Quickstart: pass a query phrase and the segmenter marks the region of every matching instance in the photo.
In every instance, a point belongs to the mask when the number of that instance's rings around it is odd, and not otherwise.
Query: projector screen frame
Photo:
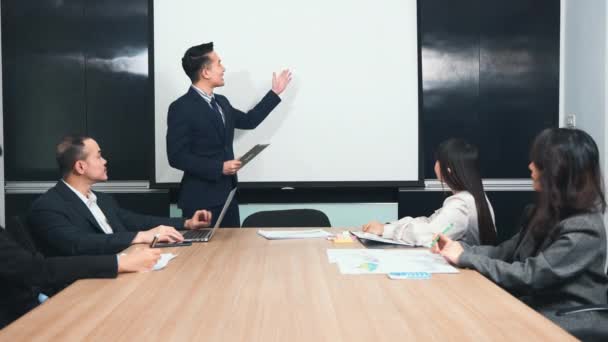
[[[419,188],[424,187],[424,149],[422,135],[423,90],[422,85],[421,20],[421,0],[416,0],[417,54],[417,59],[418,111],[417,127],[418,131],[418,179],[405,181],[316,181],[312,182],[304,181],[284,182],[238,182],[239,188],[256,189],[270,189],[274,188],[283,189],[294,189],[303,188],[307,189],[318,188],[346,188],[350,189],[357,188]],[[149,40],[148,63],[148,78],[150,83],[149,90],[149,110],[153,118],[152,132],[153,136],[153,141],[150,152],[153,157],[151,160],[151,172],[149,178],[150,188],[157,189],[179,189],[180,182],[156,182],[156,158],[155,147],[158,142],[156,138],[155,129],[156,125],[155,104],[155,100],[154,49],[154,0],[148,0],[149,10]],[[165,144],[167,142],[163,141],[159,143]]]

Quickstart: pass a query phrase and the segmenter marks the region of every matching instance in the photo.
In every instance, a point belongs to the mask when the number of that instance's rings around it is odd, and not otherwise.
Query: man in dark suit
[[[232,107],[227,98],[218,94],[214,94],[214,89],[224,85],[224,67],[217,53],[213,51],[213,43],[207,43],[189,48],[182,59],[182,67],[192,83],[187,93],[176,100],[169,106],[167,122],[168,126],[166,139],[169,164],[174,168],[184,171],[179,198],[179,206],[182,210],[184,217],[190,217],[197,208],[206,207],[212,212],[213,222],[219,215],[229,192],[238,184],[236,175],[242,163],[234,158],[233,141],[235,128],[242,129],[252,129],[258,126],[281,101],[279,97],[291,80],[291,73],[284,69],[279,75],[273,74],[272,88],[255,107],[246,113]],[[233,200],[222,222],[221,227],[240,227],[240,220],[237,201]]]
[[[38,298],[41,288],[50,289],[57,289],[78,279],[87,278],[109,278],[116,277],[118,273],[150,270],[160,258],[160,250],[156,249],[144,248],[137,249],[119,257],[115,255],[65,257],[45,258],[34,250],[29,249],[16,243],[9,233],[0,226],[0,329],[39,304]],[[3,152],[0,148],[0,157]]]
[[[79,136],[66,136],[57,147],[57,159],[63,179],[34,202],[28,216],[28,220],[32,233],[42,252],[48,256],[115,254],[133,244],[151,242],[156,234],[160,236],[159,241],[183,241],[183,236],[174,228],[197,229],[209,226],[211,215],[207,210],[197,210],[190,219],[158,217],[137,214],[121,208],[111,196],[91,190],[92,185],[107,180],[106,162],[96,141],[89,137]]]

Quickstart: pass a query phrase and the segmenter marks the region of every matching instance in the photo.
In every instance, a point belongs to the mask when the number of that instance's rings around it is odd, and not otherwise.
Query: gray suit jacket
[[[459,266],[471,268],[476,270],[579,338],[584,338],[588,332],[608,323],[608,317],[605,313],[589,312],[559,317],[554,314],[557,309],[575,306],[607,303],[608,279],[605,268],[607,248],[605,227],[601,213],[588,213],[570,217],[559,222],[551,236],[547,237],[540,247],[539,252],[535,254],[535,242],[530,231],[524,228],[519,234],[497,246],[473,246],[463,245],[465,249],[459,260]]]

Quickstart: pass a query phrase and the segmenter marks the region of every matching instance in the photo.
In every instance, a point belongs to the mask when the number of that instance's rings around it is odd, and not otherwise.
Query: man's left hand
[[[191,219],[186,220],[184,225],[186,229],[199,229],[207,227],[210,225],[212,216],[211,212],[204,210],[197,210],[194,214]]]
[[[290,82],[292,78],[292,76],[291,72],[287,69],[284,69],[278,76],[273,71],[272,86],[272,91],[278,95],[279,95],[285,90],[287,86]]]

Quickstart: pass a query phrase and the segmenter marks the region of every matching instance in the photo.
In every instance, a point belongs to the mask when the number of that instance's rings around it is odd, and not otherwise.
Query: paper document
[[[321,229],[301,230],[263,230],[259,229],[257,233],[262,236],[269,240],[282,239],[294,239],[317,238],[326,238],[333,235]]]
[[[239,160],[242,162],[241,167],[242,168],[243,167],[249,162],[253,159],[263,150],[270,145],[268,144],[257,144],[237,160]]]
[[[170,253],[163,253],[160,258],[155,265],[154,264],[153,270],[160,270],[166,267],[170,260],[171,260],[177,256],[176,254]]]
[[[387,250],[353,249],[327,249],[327,253],[329,262],[337,264],[342,274],[369,274],[403,272],[453,273],[459,273],[458,269],[452,266],[440,255],[434,254],[427,250],[411,249]]]
[[[351,231],[351,233],[361,239],[363,239],[375,241],[390,244],[400,245],[407,246],[415,246],[412,244],[395,240],[383,238],[375,234],[367,233],[368,232],[355,231]]]

